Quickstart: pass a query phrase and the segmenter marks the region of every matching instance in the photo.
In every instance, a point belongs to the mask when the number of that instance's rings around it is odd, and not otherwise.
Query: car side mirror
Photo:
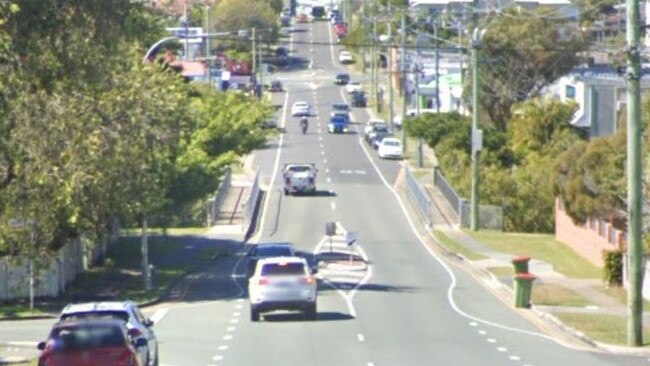
[[[139,338],[135,340],[134,345],[136,348],[145,347],[149,344],[148,343],[147,339],[143,338]]]
[[[44,350],[46,346],[46,342],[39,342],[37,346],[37,349],[42,351]]]
[[[147,327],[152,327],[154,324],[154,322],[150,319],[146,319],[143,324]]]

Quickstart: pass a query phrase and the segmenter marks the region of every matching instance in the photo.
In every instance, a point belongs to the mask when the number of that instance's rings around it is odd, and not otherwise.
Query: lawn
[[[617,300],[622,304],[627,304],[627,289],[622,287],[614,286],[607,287],[603,286],[603,287],[598,288],[598,290]],[[645,312],[650,312],[650,302],[644,299],[643,304],[643,308]]]
[[[438,230],[433,230],[433,233],[440,242],[443,245],[453,252],[457,253],[462,255],[468,259],[473,261],[478,260],[485,259],[486,257],[471,250],[459,244],[448,236],[442,231]]]
[[[532,302],[537,305],[562,306],[585,307],[590,305],[594,305],[594,303],[575,292],[560,285],[554,284],[537,284],[533,283],[532,294]]]
[[[582,332],[589,337],[599,342],[621,345],[627,345],[627,322],[626,318],[613,315],[599,314],[563,313],[555,313],[554,315],[560,319],[564,323]],[[650,332],[650,328],[644,326],[644,333]],[[645,345],[650,345],[646,338]]]
[[[183,239],[171,236],[165,239],[161,237],[153,237],[149,239],[149,253],[150,263],[155,265],[153,277],[153,289],[145,292],[141,272],[141,250],[139,237],[126,237],[111,245],[104,265],[94,267],[79,275],[75,281],[69,285],[64,296],[56,299],[38,299],[36,310],[37,314],[52,313],[56,315],[65,304],[72,302],[77,302],[120,299],[130,299],[141,303],[151,301],[163,295],[171,284],[183,274],[197,267],[208,263],[218,256],[229,255],[224,248],[208,245],[190,245]],[[22,303],[0,305],[0,318],[12,318],[31,315],[26,303]]]
[[[488,270],[490,272],[500,279],[503,278],[512,278],[514,273],[514,269],[511,267],[489,267]]]
[[[524,255],[553,264],[555,270],[571,278],[601,278],[602,274],[601,269],[591,263],[579,255],[569,247],[556,241],[553,235],[547,234],[507,233],[492,231],[482,231],[474,232],[466,231],[467,233],[494,250],[515,255]]]

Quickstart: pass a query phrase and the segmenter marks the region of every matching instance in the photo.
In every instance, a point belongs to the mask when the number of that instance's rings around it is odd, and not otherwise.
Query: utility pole
[[[401,19],[401,57],[400,70],[402,74],[402,83],[401,81],[402,91],[402,142],[403,148],[406,153],[407,149],[407,136],[406,131],[404,128],[404,123],[407,115],[408,93],[406,88],[407,84],[406,83],[407,79],[406,72],[406,40],[407,36],[405,22],[406,24],[406,13],[402,10]]]
[[[388,7],[388,12],[389,16],[387,30],[388,28],[388,47],[387,49],[388,53],[387,62],[388,75],[389,103],[389,128],[392,133],[394,130],[393,120],[394,118],[394,108],[393,104],[394,100],[393,85],[393,58],[392,35],[392,10],[391,12],[390,1]]]
[[[256,84],[257,82],[257,52],[256,33],[256,29],[257,28],[253,27],[251,32],[252,38],[252,58],[251,73]]]
[[[472,111],[471,154],[472,170],[471,193],[471,231],[477,231],[479,227],[479,181],[480,179],[479,164],[481,136],[479,128],[480,109],[479,88],[479,50],[481,46],[481,36],[478,28],[474,28],[474,32],[472,42],[472,48],[471,52],[472,56]]]
[[[142,266],[142,271],[144,279],[144,284],[145,290],[150,291],[152,287],[151,269],[149,265],[148,246],[148,222],[146,214],[142,217],[142,233],[141,244]]]
[[[189,60],[189,28],[188,7],[188,0],[185,0],[184,5],[184,9],[185,29],[185,33],[184,50],[185,60]]]
[[[362,45],[361,49],[362,53],[362,73],[365,74],[366,72],[366,37],[367,39],[366,30],[366,19],[367,13],[366,4],[366,0],[363,0],[362,7],[361,21],[362,29]]]
[[[415,83],[416,105],[416,116],[419,117],[420,115],[420,101],[419,84],[419,80],[420,70],[418,65],[415,69]],[[417,154],[418,166],[419,168],[423,168],[424,164],[423,163],[423,139],[420,137],[418,140],[418,156]]]
[[[627,340],[629,346],[643,346],[643,306],[642,291],[644,266],[643,262],[642,221],[642,180],[643,172],[641,168],[642,160],[642,133],[640,80],[641,76],[639,4],[639,0],[626,0],[627,18],[626,26],[627,46],[627,156],[628,188],[628,250],[628,307]]]
[[[258,67],[259,73],[259,92],[258,96],[261,101],[263,95],[264,89],[264,67],[262,57],[263,51],[262,46],[262,42],[258,42],[258,46],[259,48],[258,52],[259,68]]]
[[[438,29],[438,23],[437,18],[434,23],[435,55],[435,60],[436,90],[436,113],[440,113],[440,102],[439,83],[439,79],[440,75],[439,70],[439,52]]]
[[[376,58],[376,42],[377,38],[376,33],[376,18],[373,14],[372,25],[371,60],[371,83],[372,87],[371,90],[378,104],[378,88],[376,76],[377,72]]]
[[[211,49],[210,38],[209,36],[205,38],[205,52],[207,76],[208,84],[213,87],[211,80],[211,64],[210,53]],[[206,19],[205,20],[206,24],[205,25],[205,29],[206,34],[210,34],[210,6],[206,4],[205,7],[205,15]]]

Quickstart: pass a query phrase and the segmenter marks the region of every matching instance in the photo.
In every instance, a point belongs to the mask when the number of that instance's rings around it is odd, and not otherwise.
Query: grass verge
[[[537,305],[560,306],[587,307],[585,306],[594,305],[593,302],[575,292],[560,285],[554,284],[533,284],[532,293],[532,302]]]
[[[470,260],[478,260],[485,259],[486,257],[467,248],[459,244],[448,236],[442,231],[438,230],[433,230],[433,233],[445,247],[452,251],[462,255]]]
[[[602,270],[579,255],[569,247],[556,241],[553,235],[547,234],[507,233],[492,231],[485,231],[471,232],[467,231],[465,232],[494,250],[505,253],[510,253],[514,255],[524,255],[532,258],[541,260],[552,264],[555,270],[571,278],[600,278]]]
[[[598,288],[598,290],[607,295],[617,300],[622,304],[627,304],[627,289],[621,287],[615,286],[607,287],[603,286]],[[644,299],[643,304],[643,308],[645,312],[650,312],[650,302]]]
[[[512,278],[514,273],[512,267],[490,267],[489,266],[488,271],[495,275],[498,278]]]
[[[110,246],[104,265],[93,267],[87,271],[80,274],[75,281],[68,286],[65,295],[55,299],[37,299],[35,313],[30,311],[27,303],[23,302],[0,305],[0,318],[17,318],[34,315],[57,314],[64,305],[71,302],[104,301],[127,299],[142,303],[154,300],[163,295],[171,284],[185,273],[201,265],[207,264],[216,257],[230,254],[225,249],[207,244],[195,245],[187,242],[181,238],[173,237],[153,237],[149,239],[149,253],[150,263],[155,266],[153,277],[153,287],[151,291],[144,290],[143,279],[141,273],[141,254],[140,239],[136,237],[125,237]]]
[[[627,321],[625,317],[615,316],[616,315],[596,314],[568,313],[554,313],[561,321],[575,329],[580,331],[592,339],[604,343],[620,345],[626,345],[627,341],[626,329],[627,325]],[[650,331],[650,327],[644,327],[644,333]],[[644,346],[650,345],[650,341],[646,340]]]

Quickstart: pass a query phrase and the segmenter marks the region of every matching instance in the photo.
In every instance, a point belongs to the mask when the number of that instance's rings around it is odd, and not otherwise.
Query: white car
[[[367,123],[365,127],[364,128],[364,134],[367,135],[374,131],[377,125],[378,126],[387,126],[384,120],[375,118],[371,118]]]
[[[287,310],[302,311],[308,319],[313,320],[317,319],[317,281],[306,259],[298,257],[273,257],[261,259],[257,262],[254,273],[249,280],[248,287],[250,306],[250,317],[253,322],[259,321],[261,313],[279,310]]]
[[[353,63],[354,61],[354,59],[352,55],[349,51],[341,51],[338,58],[339,62],[343,64],[349,63]]]
[[[314,164],[286,164],[283,170],[284,186],[284,194],[286,195],[300,193],[316,193],[316,177],[318,171]]]
[[[403,150],[401,142],[395,138],[386,137],[379,142],[377,150],[380,158],[390,158],[401,159],[403,156]]]
[[[308,116],[311,114],[311,110],[310,106],[307,102],[303,101],[298,101],[293,104],[291,111],[292,116]]]
[[[362,91],[362,88],[360,82],[350,82],[345,86],[347,94],[351,94],[355,92]]]

